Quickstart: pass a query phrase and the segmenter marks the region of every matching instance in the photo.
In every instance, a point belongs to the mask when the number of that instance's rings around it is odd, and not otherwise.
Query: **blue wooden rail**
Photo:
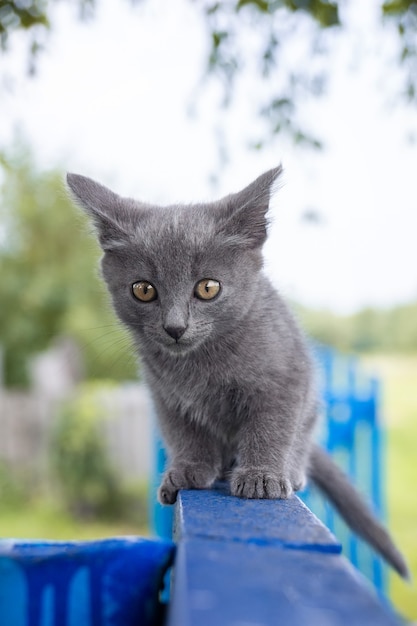
[[[167,626],[315,626],[398,626],[403,623],[386,604],[382,603],[371,586],[340,553],[342,548],[335,538],[296,496],[288,500],[274,501],[244,500],[229,496],[225,487],[216,490],[180,492],[176,506],[175,531],[177,549]]]
[[[173,561],[174,545],[170,541],[145,539],[137,537],[126,537],[87,542],[50,542],[27,540],[0,539],[0,626],[154,626],[160,623],[160,610],[159,595],[164,574]]]
[[[377,379],[366,375],[360,367],[356,357],[342,355],[331,348],[315,345],[314,350],[321,379],[321,394],[323,401],[323,413],[318,438],[322,446],[327,449],[350,478],[351,482],[366,496],[378,518],[383,520],[386,515],[384,463],[385,453],[385,433],[381,419],[380,384]],[[343,546],[343,552],[349,559],[375,586],[382,593],[386,593],[387,583],[387,568],[382,559],[351,531],[327,501],[313,488],[299,495],[307,505],[337,536]]]
[[[273,626],[286,624],[293,626],[399,626],[403,623],[376,595],[375,591],[341,554],[341,546],[335,538],[296,496],[286,500],[244,500],[230,496],[226,486],[220,484],[216,490],[180,492],[175,509],[176,558],[172,576],[171,599],[166,620],[162,621],[159,598],[163,577],[173,558],[173,544],[168,541],[154,541],[132,537],[83,543],[0,541],[0,626],[162,626],[251,626]]]

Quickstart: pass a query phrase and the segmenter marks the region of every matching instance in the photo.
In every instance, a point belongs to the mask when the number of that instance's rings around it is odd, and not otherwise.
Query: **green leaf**
[[[251,5],[263,13],[269,13],[270,11],[270,4],[271,3],[266,0],[239,0],[236,7],[236,11],[240,11],[243,7]]]
[[[226,40],[230,34],[226,31],[215,31],[213,32],[212,33],[212,42],[214,49],[218,49],[225,39]]]
[[[219,9],[221,5],[221,3],[219,2],[217,2],[212,5],[208,7],[207,7],[205,11],[206,15],[212,15],[216,13]]]
[[[413,6],[417,9],[417,3],[413,0],[389,0],[382,5],[382,10],[383,14],[388,16],[391,15],[396,15],[400,14],[405,13]]]
[[[309,13],[323,28],[340,25],[340,22],[338,10],[338,3],[324,0],[285,0],[285,5],[294,12],[301,10]]]

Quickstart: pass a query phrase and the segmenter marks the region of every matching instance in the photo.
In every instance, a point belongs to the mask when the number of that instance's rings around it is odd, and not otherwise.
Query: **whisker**
[[[138,372],[139,368],[137,360],[135,357],[133,352],[129,352],[125,353],[119,350],[119,354],[113,361],[111,366],[115,368],[120,362],[123,357],[127,356],[127,360],[126,364],[130,367],[135,367]]]
[[[121,337],[115,341],[107,342],[103,349],[99,351],[96,357],[97,358],[103,357],[104,356],[110,352],[114,348],[116,348],[121,349],[121,348],[125,349],[129,347],[129,343],[127,338],[125,337]]]

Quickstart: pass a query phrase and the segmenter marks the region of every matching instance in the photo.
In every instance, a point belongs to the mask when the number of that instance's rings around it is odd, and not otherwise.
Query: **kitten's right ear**
[[[267,213],[273,188],[282,173],[282,165],[266,172],[241,191],[226,197],[219,203],[221,219],[219,229],[223,234],[249,248],[260,248],[266,240],[267,234]]]
[[[129,227],[130,222],[129,213],[122,198],[104,186],[86,177],[68,172],[67,177],[67,185],[74,200],[80,207],[84,209],[91,218],[97,230],[99,242],[103,250],[113,250],[122,246],[126,243],[129,238],[131,229]]]

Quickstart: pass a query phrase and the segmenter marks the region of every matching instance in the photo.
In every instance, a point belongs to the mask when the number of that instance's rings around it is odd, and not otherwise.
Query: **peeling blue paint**
[[[0,626],[139,626],[152,626],[159,613],[158,597],[164,575],[173,560],[174,544],[166,540],[152,540],[132,537],[77,543],[0,540]]]

